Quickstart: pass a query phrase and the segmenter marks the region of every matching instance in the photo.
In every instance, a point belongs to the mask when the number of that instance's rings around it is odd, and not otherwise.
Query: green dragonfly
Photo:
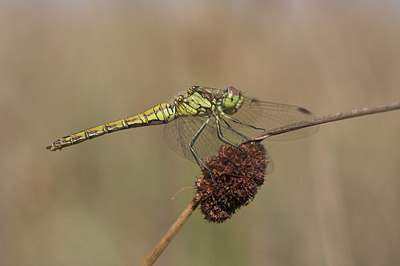
[[[261,101],[244,95],[231,85],[224,89],[197,86],[193,86],[181,93],[169,103],[161,103],[142,113],[112,122],[107,123],[94,127],[60,138],[46,148],[52,151],[59,150],[65,147],[77,144],[89,139],[124,129],[154,125],[165,124],[164,135],[169,146],[188,159],[196,162],[201,166],[205,166],[202,159],[216,154],[221,145],[238,145],[244,141],[267,130],[283,126],[292,123],[313,118],[312,114],[304,108],[290,105]],[[306,128],[298,131],[284,134],[278,139],[289,139],[310,134],[316,129],[312,128]]]

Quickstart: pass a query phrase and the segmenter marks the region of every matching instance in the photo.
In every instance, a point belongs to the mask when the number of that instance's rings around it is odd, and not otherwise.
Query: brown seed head
[[[204,177],[197,179],[196,184],[197,192],[193,200],[201,204],[201,210],[204,215],[206,220],[220,223],[231,217],[241,206],[247,205],[250,201],[254,199],[257,190],[264,182],[265,171],[268,163],[268,158],[263,145],[257,142],[242,143],[239,148],[232,146],[221,146],[218,155],[203,160],[212,173],[212,177],[207,169],[202,168]]]

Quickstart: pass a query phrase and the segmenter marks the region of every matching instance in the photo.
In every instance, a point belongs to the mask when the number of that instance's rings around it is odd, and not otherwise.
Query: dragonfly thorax
[[[175,99],[174,103],[176,112],[176,116],[206,116],[212,113],[215,106],[216,100],[213,94],[208,91],[197,86],[193,86],[185,92],[180,95]]]

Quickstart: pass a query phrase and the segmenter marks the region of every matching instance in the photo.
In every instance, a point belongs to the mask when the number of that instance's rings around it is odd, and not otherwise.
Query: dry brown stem
[[[191,201],[188,205],[180,215],[175,222],[169,229],[156,246],[153,250],[148,256],[143,263],[142,266],[153,265],[153,264],[157,259],[163,251],[172,240],[177,233],[183,226],[187,220],[191,215],[194,211],[198,205],[198,202]]]
[[[272,129],[267,131],[260,135],[247,141],[261,141],[269,137],[308,127],[326,123],[341,120],[362,116],[367,115],[390,111],[400,109],[400,102],[395,102],[393,103],[385,104],[371,107],[367,107],[359,109],[355,109],[350,111],[345,112],[341,112],[311,119],[290,124],[277,128]]]

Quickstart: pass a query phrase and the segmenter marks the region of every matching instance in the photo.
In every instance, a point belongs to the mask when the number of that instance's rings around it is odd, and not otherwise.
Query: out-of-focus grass
[[[169,98],[193,84],[222,87],[233,85],[261,99],[304,106],[318,115],[399,100],[400,92],[400,8],[394,1],[361,1],[273,1],[266,4],[257,1],[217,3],[210,1],[184,3],[155,1],[140,4],[123,1],[75,1],[68,4],[60,1],[7,1],[0,3],[0,120],[1,124],[0,153],[0,265],[136,265],[140,263],[190,199],[191,191],[182,192],[174,201],[168,200],[180,187],[192,185],[200,171],[196,166],[174,154],[162,141],[162,126],[137,129],[113,134],[53,153],[43,148],[57,138],[82,129],[139,112]],[[314,136],[297,141],[265,143],[274,160],[275,169],[253,203],[236,214],[232,220],[220,225],[206,223],[199,214],[195,214],[160,258],[159,265],[397,265],[400,261],[397,250],[400,243],[399,210],[400,194],[399,163],[400,129],[398,111],[325,125]]]

